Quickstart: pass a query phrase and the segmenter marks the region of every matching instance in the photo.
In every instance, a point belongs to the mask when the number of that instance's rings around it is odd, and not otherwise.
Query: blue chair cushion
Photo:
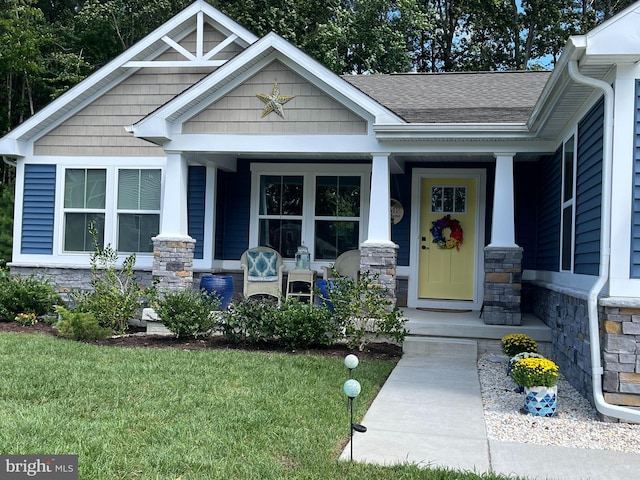
[[[274,252],[252,251],[248,251],[247,254],[248,280],[253,281],[272,281],[277,280],[277,256]]]

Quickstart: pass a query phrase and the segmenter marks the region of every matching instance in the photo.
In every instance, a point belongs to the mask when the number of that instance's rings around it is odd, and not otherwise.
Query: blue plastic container
[[[315,303],[318,305],[326,304],[329,309],[333,312],[334,308],[332,304],[329,300],[328,289],[333,287],[334,283],[334,279],[325,280],[321,279],[316,281],[316,286],[320,294],[315,296]]]
[[[216,295],[220,300],[222,310],[226,309],[229,305],[233,296],[233,277],[229,276],[222,276],[206,275],[201,278],[200,285],[200,290],[204,290],[210,295]]]

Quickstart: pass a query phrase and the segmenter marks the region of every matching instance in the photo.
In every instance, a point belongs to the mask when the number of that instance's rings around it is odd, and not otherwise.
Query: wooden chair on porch
[[[279,305],[282,295],[283,272],[284,268],[282,258],[278,252],[268,247],[255,247],[247,250],[241,255],[241,266],[244,278],[243,285],[243,294],[246,298],[256,295],[268,295],[276,297]]]
[[[349,278],[355,281],[358,280],[360,273],[360,266],[361,256],[360,251],[356,249],[357,250],[350,250],[338,256],[332,269],[331,267],[323,266],[323,279],[333,278],[333,269],[340,276]]]

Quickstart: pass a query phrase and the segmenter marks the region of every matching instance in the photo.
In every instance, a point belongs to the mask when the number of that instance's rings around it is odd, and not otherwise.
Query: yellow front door
[[[477,182],[476,178],[421,178],[421,203],[418,290],[418,299],[451,300],[473,300],[475,281],[475,256],[477,236],[476,215],[476,205]],[[462,243],[456,247],[451,241],[447,245],[434,243],[433,223],[446,217],[448,214],[450,219],[458,221],[462,231]],[[436,236],[443,241],[451,239],[451,228],[445,227],[436,231]],[[442,220],[439,225],[445,223],[455,227],[455,223]]]

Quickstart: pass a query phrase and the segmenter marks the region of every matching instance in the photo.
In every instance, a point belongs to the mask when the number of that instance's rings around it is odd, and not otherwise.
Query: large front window
[[[292,172],[276,172],[282,165],[254,164],[254,203],[251,208],[258,228],[252,231],[252,244],[274,248],[285,258],[294,258],[298,247],[303,244],[308,247],[314,260],[330,262],[346,251],[358,248],[361,241],[363,214],[362,198],[369,170],[364,166],[338,166],[330,167],[314,165],[290,167]]]
[[[73,252],[94,251],[93,240],[89,232],[90,222],[95,225],[99,244],[103,246],[104,236],[106,193],[106,169],[76,169],[65,169],[64,202],[64,251]]]

